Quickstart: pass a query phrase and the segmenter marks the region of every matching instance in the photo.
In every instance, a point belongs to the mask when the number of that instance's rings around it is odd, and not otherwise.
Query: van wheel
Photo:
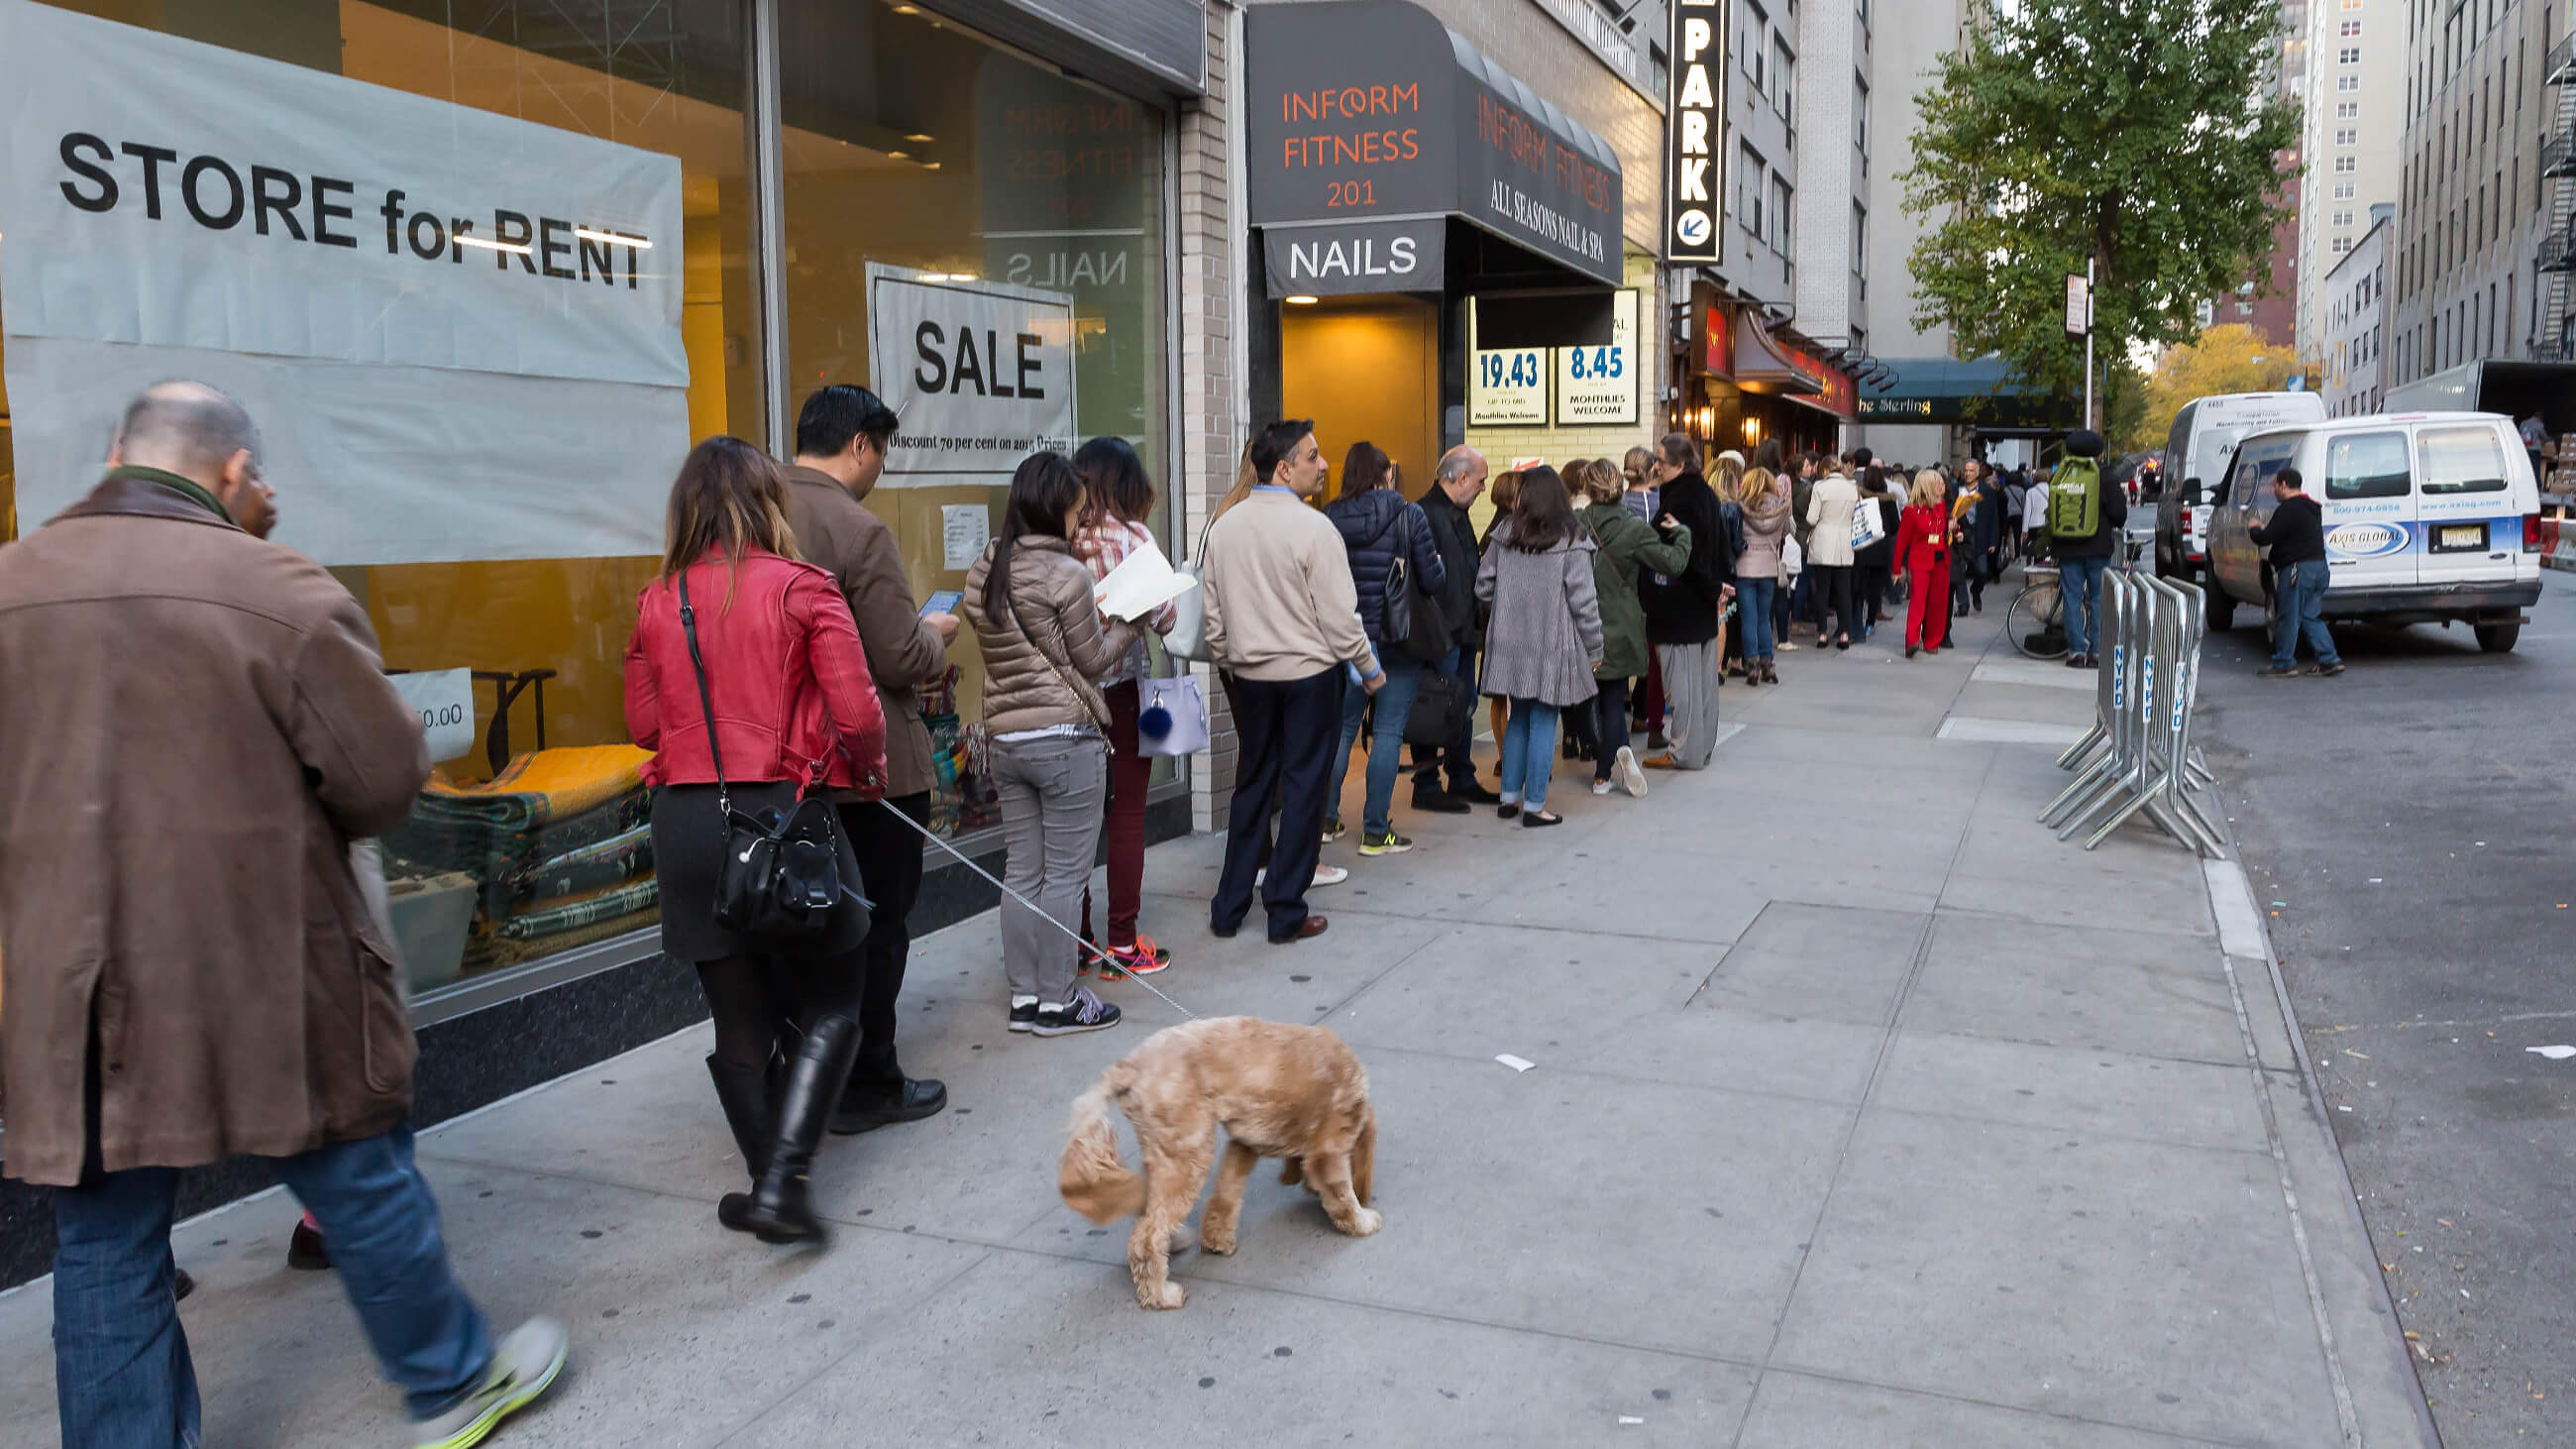
[[[2236,601],[2211,577],[2203,582],[2206,625],[2208,632],[2219,633],[2229,630],[2233,624]]]
[[[2513,651],[2518,640],[2521,625],[2517,623],[2473,626],[2476,639],[2482,652],[2493,653],[2508,653]]]

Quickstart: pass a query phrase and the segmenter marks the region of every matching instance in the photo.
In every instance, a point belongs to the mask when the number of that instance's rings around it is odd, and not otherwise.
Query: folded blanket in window
[[[498,924],[498,933],[515,940],[529,940],[574,930],[636,912],[656,902],[658,881],[648,878],[565,903],[509,917]]]

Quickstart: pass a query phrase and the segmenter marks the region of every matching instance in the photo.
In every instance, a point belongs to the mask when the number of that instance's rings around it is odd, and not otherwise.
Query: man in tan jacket
[[[1206,642],[1225,678],[1240,746],[1226,851],[1210,919],[1214,934],[1230,938],[1248,913],[1264,847],[1271,847],[1263,890],[1270,940],[1284,945],[1322,933],[1327,918],[1307,912],[1305,898],[1318,864],[1325,808],[1338,782],[1327,779],[1338,736],[1346,669],[1373,695],[1386,681],[1357,613],[1356,588],[1340,531],[1305,500],[1321,495],[1329,472],[1309,420],[1284,420],[1258,429],[1250,453],[1261,483],[1210,527],[1202,559]],[[1282,805],[1276,845],[1268,837],[1273,799]]]
[[[950,613],[919,615],[892,528],[861,503],[876,486],[897,421],[895,414],[866,388],[833,384],[807,397],[798,420],[795,464],[787,470],[787,516],[803,558],[831,572],[850,605],[886,719],[888,784],[881,803],[862,791],[835,792],[873,909],[859,1012],[862,1045],[831,1130],[845,1135],[937,1114],[947,1103],[942,1082],[905,1078],[896,1054],[897,1003],[909,956],[908,914],[917,901],[923,877],[923,841],[892,810],[915,822],[927,823],[936,776],[916,688],[941,680],[959,621]]]
[[[421,725],[386,680],[365,612],[320,565],[251,533],[271,506],[249,417],[229,398],[192,382],[152,387],[127,409],[107,474],[90,496],[0,555],[0,672],[10,696],[0,715],[0,970],[6,973],[0,1056],[8,1108],[7,1175],[55,1187],[57,1401],[65,1447],[197,1440],[199,1395],[175,1303],[169,1242],[179,1170],[243,1153],[264,1158],[319,1220],[383,1370],[405,1390],[419,1446],[469,1444],[547,1389],[567,1356],[562,1327],[537,1318],[495,1344],[483,1316],[450,1275],[434,1202],[413,1165],[409,1114],[415,1051],[392,946],[367,908],[349,846],[403,820],[429,771]]]

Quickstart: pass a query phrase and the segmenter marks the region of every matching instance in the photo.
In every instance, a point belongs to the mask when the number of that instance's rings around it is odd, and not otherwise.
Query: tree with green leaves
[[[2024,385],[2071,398],[2082,394],[2084,344],[2064,331],[2066,277],[2098,262],[2094,326],[2098,360],[2124,357],[2133,342],[2170,346],[2196,334],[2198,305],[2260,270],[2288,208],[2282,154],[2297,141],[2299,110],[2278,94],[2280,0],[2006,0],[1980,6],[1964,50],[1937,58],[1935,84],[1919,96],[1913,167],[1904,176],[1909,207],[1944,219],[1920,238],[1911,255],[1918,327],[1948,326],[1960,357],[1999,353]]]

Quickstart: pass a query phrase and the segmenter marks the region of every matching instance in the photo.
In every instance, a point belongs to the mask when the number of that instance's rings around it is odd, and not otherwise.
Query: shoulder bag
[[[1401,502],[1395,522],[1396,546],[1383,597],[1382,640],[1400,645],[1413,658],[1426,662],[1445,658],[1451,647],[1451,629],[1443,617],[1439,602],[1420,587],[1409,556],[1414,533],[1410,521],[1413,505]]]
[[[733,810],[721,760],[718,736],[685,570],[678,575],[679,612],[701,701],[703,722],[719,790],[718,803],[725,830],[724,850],[714,891],[714,913],[719,924],[734,932],[787,947],[820,939],[845,901],[861,914],[860,933],[864,933],[869,902],[841,880],[837,816],[831,804],[809,793],[816,778],[808,778],[791,810],[766,810],[759,818]]]
[[[1138,754],[1146,756],[1183,757],[1207,748],[1210,742],[1210,721],[1202,683],[1195,675],[1185,673],[1169,677],[1147,677],[1139,683]]]
[[[1198,548],[1187,561],[1177,567],[1176,572],[1197,582],[1199,586],[1186,590],[1173,601],[1174,625],[1163,637],[1164,652],[1175,659],[1197,662],[1211,662],[1205,631],[1205,600],[1204,555],[1208,534],[1214,524],[1212,519],[1202,530]]]

